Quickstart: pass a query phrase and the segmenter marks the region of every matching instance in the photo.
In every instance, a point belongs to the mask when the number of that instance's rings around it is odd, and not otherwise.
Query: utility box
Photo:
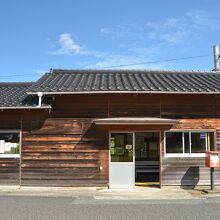
[[[206,167],[215,168],[219,168],[220,166],[220,152],[216,151],[210,151],[206,153],[206,159],[205,161]]]

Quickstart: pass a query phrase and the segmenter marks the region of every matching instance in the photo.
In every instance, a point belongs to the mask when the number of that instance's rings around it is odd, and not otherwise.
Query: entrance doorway
[[[160,142],[159,143],[160,133],[158,132],[139,132],[135,133],[135,181],[136,185],[140,186],[151,185],[159,185],[160,163],[160,152],[159,148]]]
[[[110,151],[109,182],[110,188],[132,188],[136,185],[145,185],[148,183],[156,184],[155,183],[159,184],[159,179],[160,169],[159,158],[160,152],[159,154],[160,132],[111,132],[110,135]]]

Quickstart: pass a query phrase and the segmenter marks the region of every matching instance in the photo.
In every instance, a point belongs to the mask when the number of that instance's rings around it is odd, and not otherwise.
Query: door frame
[[[114,133],[132,133],[133,135],[133,157],[134,171],[133,169],[134,175],[134,188],[135,186],[135,133],[142,133],[155,132],[159,133],[159,186],[161,189],[162,185],[162,158],[163,150],[162,152],[163,147],[163,143],[162,130],[109,130],[108,133],[108,143],[109,159],[109,166],[108,171],[109,169],[108,176],[108,188],[110,188],[110,177],[111,171],[110,167],[111,161],[111,155],[110,151],[111,143],[111,134]],[[116,163],[118,162],[113,162]],[[128,162],[123,162],[126,163]],[[129,161],[128,163],[130,163]]]
[[[134,179],[133,177],[134,187],[135,185],[135,175],[134,177],[135,171],[135,135],[133,131],[109,131],[109,142],[108,140],[109,144],[109,149],[108,147],[109,155],[109,166],[108,185],[110,189],[110,184],[111,168],[111,163],[118,164],[122,163],[125,164],[130,164],[132,163],[133,165],[133,173]],[[132,136],[133,142],[132,140],[133,148],[133,162],[115,162],[111,162],[111,150],[110,152],[111,144],[111,134],[115,134],[113,133],[124,134],[128,134],[128,133],[132,134]]]

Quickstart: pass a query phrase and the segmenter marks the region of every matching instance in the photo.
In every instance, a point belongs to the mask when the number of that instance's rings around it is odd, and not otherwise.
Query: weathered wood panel
[[[101,96],[87,95],[59,95],[61,96],[56,96],[51,113],[52,118],[62,118],[66,117],[75,118],[88,118],[107,117],[108,115],[108,100]]]
[[[71,186],[92,186],[108,185],[108,137],[106,132],[96,131],[92,124],[92,119],[82,119],[56,118],[52,119],[52,118],[40,123],[41,127],[29,130],[23,132],[22,144],[21,173],[21,185],[32,185]]]
[[[202,158],[164,158],[163,161],[162,176],[163,180],[162,181],[162,185],[178,185],[185,186],[189,185],[193,186],[200,185],[209,185],[210,183],[210,169],[206,167],[205,166],[205,159],[204,157]],[[215,176],[215,183],[219,185],[220,183],[220,171],[216,169]]]
[[[187,129],[208,129],[215,130],[216,132],[216,138],[217,150],[220,150],[220,118],[201,118],[199,119],[181,119],[178,124],[174,125],[171,129],[176,129],[180,130]]]
[[[173,118],[218,118],[220,117],[220,96],[218,95],[162,95],[160,100],[161,106],[161,115],[162,117]]]
[[[0,158],[0,184],[3,185],[19,185],[19,179],[20,171],[19,173],[20,167],[20,159],[16,158],[17,159],[5,158]]]
[[[56,96],[52,111],[51,112],[52,117],[92,118],[115,117],[150,117],[185,118],[220,118],[220,95],[182,95],[168,94],[170,95],[162,94],[90,94],[88,95],[64,95]]]
[[[199,158],[196,157],[192,158],[163,158],[162,163],[163,164],[162,169],[162,185],[210,185],[210,169],[205,167],[205,157]],[[202,118],[197,119],[181,119],[179,123],[173,126],[172,129],[184,130],[185,129],[212,129],[216,130],[216,146],[219,151],[220,149],[220,119],[216,118],[215,119],[211,118]],[[220,170],[216,168],[215,174],[216,184],[220,185]]]
[[[172,129],[217,129],[217,139],[218,149],[220,149],[220,96],[216,95],[180,95],[138,94],[98,95],[93,94],[89,95],[56,95],[52,110],[5,110],[0,112],[0,129],[19,129],[23,130],[21,176],[21,181],[23,185],[49,185],[53,186],[90,185],[102,185],[108,183],[108,137],[107,132],[97,128],[92,125],[93,118],[116,117],[160,117],[181,119],[180,123],[172,127]],[[176,161],[176,169],[179,173],[173,176],[172,161],[162,158],[161,165],[165,164],[166,169],[162,174],[162,184],[173,184],[173,181],[180,180],[189,167],[182,167],[181,161]],[[108,130],[169,130],[169,126],[165,127],[157,126],[134,126],[130,127],[126,126],[112,126],[105,129]],[[198,162],[191,166],[199,166],[201,177],[199,184],[203,182],[203,177],[207,180],[207,171],[205,167]],[[9,176],[13,177],[14,173],[7,172]],[[5,179],[0,176],[0,183]],[[10,167],[9,162],[5,166]],[[163,140],[161,147],[163,151]],[[103,170],[99,170],[102,165]]]

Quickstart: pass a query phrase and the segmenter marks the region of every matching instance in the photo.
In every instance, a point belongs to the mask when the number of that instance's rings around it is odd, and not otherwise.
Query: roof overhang
[[[196,92],[184,91],[180,92],[176,91],[73,91],[61,92],[58,91],[54,92],[43,92],[44,95],[72,95],[77,94],[75,95],[84,94],[190,94],[205,95],[209,95],[220,94],[220,91],[215,91],[217,92],[212,91],[208,92]],[[32,95],[36,95],[40,92],[27,92],[27,94]]]
[[[5,110],[10,109],[8,110],[13,109],[50,109],[53,107],[49,106],[40,106],[42,107],[34,106],[10,106],[6,107],[8,106],[2,107],[0,105],[0,110]]]
[[[93,122],[94,124],[99,125],[173,125],[179,122],[178,120],[174,119],[159,118],[149,117],[117,117],[113,118],[109,118],[95,119]]]

